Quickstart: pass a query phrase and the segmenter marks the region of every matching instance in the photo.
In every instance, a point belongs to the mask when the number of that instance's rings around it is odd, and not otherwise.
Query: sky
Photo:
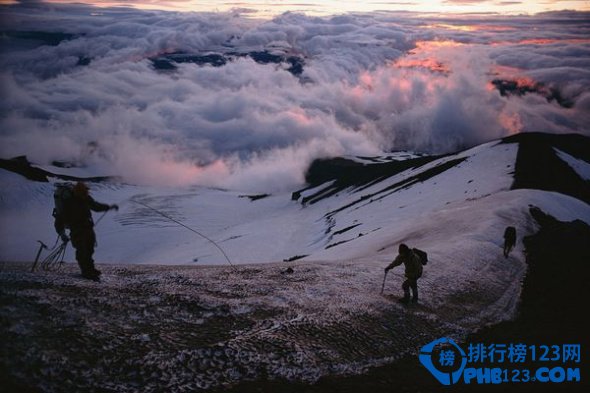
[[[304,184],[306,170],[314,159],[341,156],[376,156],[398,149],[437,155],[452,152],[519,132],[590,133],[590,13],[580,11],[588,2],[576,2],[579,9],[526,15],[393,12],[369,12],[319,16],[300,13],[286,13],[259,19],[242,6],[227,12],[185,12],[118,7],[26,1],[0,7],[0,158],[24,155],[41,166],[60,161],[91,170],[94,175],[119,175],[132,184],[199,185],[253,191],[291,190]],[[478,2],[470,10],[491,2]]]
[[[489,13],[512,14],[529,14],[566,9],[575,10],[590,10],[590,2],[582,0],[544,0],[540,1],[522,0],[401,0],[394,1],[380,0],[369,1],[361,0],[286,0],[281,1],[253,0],[135,0],[124,1],[108,0],[85,1],[73,0],[58,1],[50,0],[57,3],[85,3],[103,7],[116,6],[132,6],[141,9],[154,9],[201,12],[226,12],[231,10],[242,9],[251,16],[257,17],[268,18],[288,11],[303,12],[309,15],[322,16],[352,12],[371,12],[380,10],[445,13]],[[0,3],[4,2],[13,0],[0,0]]]

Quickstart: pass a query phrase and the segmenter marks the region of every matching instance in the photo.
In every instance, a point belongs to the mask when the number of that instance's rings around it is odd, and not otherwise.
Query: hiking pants
[[[93,255],[96,242],[96,239],[94,231],[92,227],[88,226],[89,227],[76,228],[72,228],[71,233],[71,239],[73,247],[76,249],[76,259],[83,275],[90,274],[95,270],[94,266]]]
[[[410,297],[410,288],[411,288],[413,295],[413,299],[416,300],[418,299],[417,279],[410,278],[406,278],[406,279],[402,285],[402,287],[404,291],[404,297],[407,299],[411,298]]]
[[[509,254],[515,245],[515,242],[507,239],[505,242],[504,247],[504,256],[508,258]]]

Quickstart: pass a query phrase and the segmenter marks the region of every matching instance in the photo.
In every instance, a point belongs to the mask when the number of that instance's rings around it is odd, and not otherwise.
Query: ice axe
[[[38,240],[38,243],[40,243],[40,246],[35,259],[34,263],[32,267],[31,272],[35,272],[34,271],[38,262],[38,260],[43,249],[48,249],[48,248],[42,241]]]

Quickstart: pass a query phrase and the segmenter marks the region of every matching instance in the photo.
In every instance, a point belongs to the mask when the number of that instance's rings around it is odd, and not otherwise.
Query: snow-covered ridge
[[[491,142],[456,154],[437,158],[397,153],[380,159],[347,159],[323,169],[322,164],[317,165],[309,187],[292,194],[250,196],[234,191],[211,189],[196,186],[171,188],[133,186],[112,181],[88,168],[42,167],[45,174],[60,173],[59,178],[48,176],[48,183],[32,182],[16,174],[3,170],[0,175],[4,186],[0,192],[0,207],[3,217],[0,256],[2,260],[30,260],[36,239],[50,244],[54,237],[51,214],[53,183],[82,176],[102,180],[91,183],[92,193],[98,201],[120,204],[121,210],[117,213],[108,213],[97,228],[99,243],[96,260],[105,263],[214,264],[227,263],[210,243],[134,201],[139,201],[164,212],[201,232],[219,244],[234,263],[275,262],[305,255],[308,260],[337,260],[354,257],[391,257],[398,241],[419,242],[422,247],[437,252],[424,234],[433,230],[440,222],[431,220],[444,212],[454,217],[474,221],[472,217],[462,213],[509,192],[507,199],[517,201],[519,193],[511,191],[519,143]],[[562,146],[555,158],[583,181],[585,160],[570,154]],[[441,228],[450,239],[462,238],[473,232],[471,228]],[[486,219],[500,227],[510,221],[498,222],[494,215],[502,206],[487,208]]]

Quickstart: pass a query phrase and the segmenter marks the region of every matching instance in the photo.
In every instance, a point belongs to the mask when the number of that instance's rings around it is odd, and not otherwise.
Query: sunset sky
[[[542,0],[538,1],[522,0],[402,0],[395,1],[379,0],[370,1],[358,0],[288,0],[284,1],[248,0],[132,0],[125,1],[107,0],[84,1],[80,0],[50,0],[47,2],[64,3],[84,3],[103,7],[120,6],[130,6],[142,9],[155,9],[206,12],[215,11],[227,11],[240,9],[257,17],[270,17],[288,11],[302,12],[311,15],[327,15],[351,12],[370,12],[378,10],[393,11],[472,13],[528,14],[566,9],[573,10],[590,10],[590,1],[580,0]],[[15,0],[0,0],[0,4],[15,3]]]

